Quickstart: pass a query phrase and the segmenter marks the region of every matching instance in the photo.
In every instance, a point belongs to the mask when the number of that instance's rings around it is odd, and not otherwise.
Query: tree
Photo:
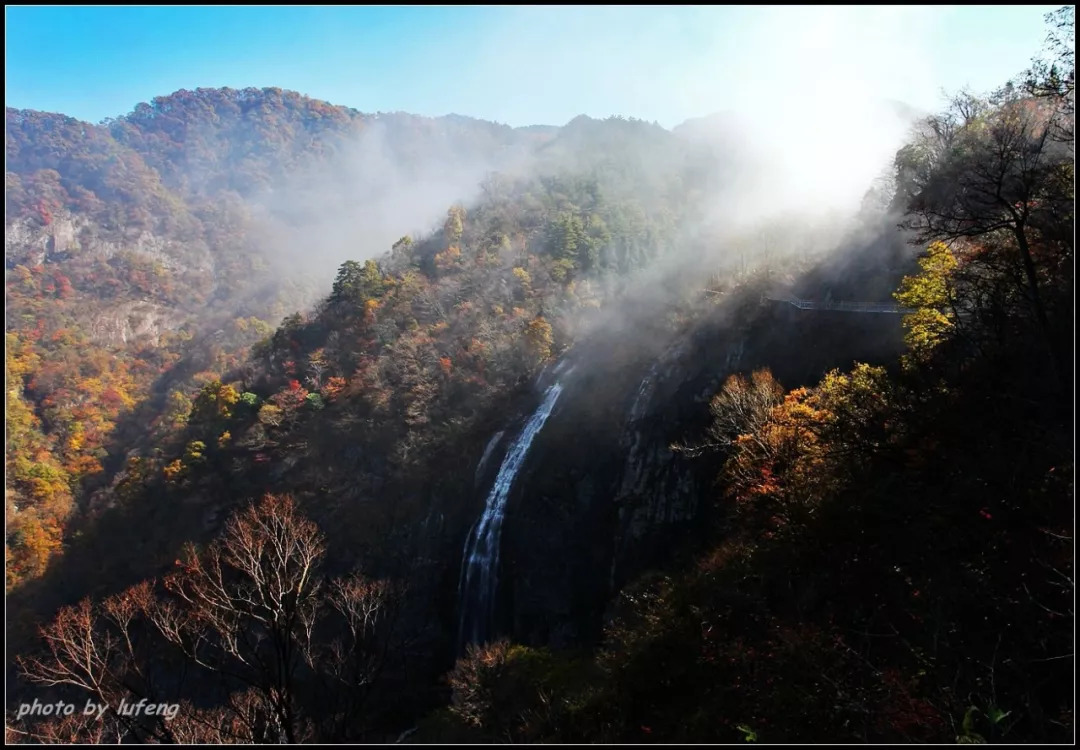
[[[324,348],[318,348],[309,355],[308,362],[308,370],[310,374],[307,380],[308,384],[315,390],[320,390],[323,386],[323,375],[331,366],[331,362],[327,356]]]
[[[1074,142],[1075,111],[1075,6],[1063,6],[1056,11],[1046,14],[1045,20],[1051,27],[1046,39],[1046,54],[1034,60],[1032,66],[1023,76],[1022,83],[1026,92],[1032,96],[1052,101],[1057,109],[1057,115],[1054,119],[1054,136],[1070,144]]]
[[[97,604],[89,599],[63,609],[41,632],[44,648],[39,654],[16,658],[23,675],[35,683],[84,692],[113,709],[103,719],[118,737],[157,742],[241,740],[264,742],[294,742],[309,738],[314,726],[341,728],[352,718],[381,670],[388,653],[388,630],[394,623],[394,593],[388,583],[370,580],[359,574],[325,582],[319,571],[325,550],[324,537],[314,523],[299,514],[291,497],[269,495],[232,516],[221,536],[201,551],[189,545],[172,573],[164,578],[162,595],[149,580]],[[114,710],[122,702],[142,699],[170,704],[184,700],[182,720],[172,723],[159,716],[124,716]],[[221,694],[209,686],[225,689],[228,698],[207,708],[205,697]],[[321,690],[314,684],[326,680],[334,689]],[[199,708],[186,700],[200,695]]]
[[[946,114],[930,119],[917,143],[903,149],[897,157],[898,179],[909,212],[906,224],[924,241],[967,239],[978,242],[1009,243],[1018,271],[1016,275],[1060,383],[1067,382],[1058,334],[1048,314],[1043,287],[1048,270],[1063,265],[1072,254],[1071,238],[1065,242],[1060,228],[1072,218],[1071,157],[1068,149],[1049,138],[1054,111],[1049,105],[1006,88],[991,101],[964,94],[956,96]]]
[[[478,727],[486,727],[499,721],[501,712],[497,710],[500,703],[500,680],[506,670],[506,664],[511,648],[510,643],[504,639],[485,645],[470,644],[464,657],[459,660],[447,679],[453,692],[450,710],[465,723]]]
[[[935,242],[929,246],[925,255],[918,260],[922,272],[914,276],[905,276],[894,297],[901,305],[915,311],[904,317],[905,341],[912,356],[924,362],[954,327],[957,319],[956,311],[957,301],[951,279],[951,275],[957,267],[957,261],[947,246],[941,242]]]
[[[297,514],[291,498],[268,495],[260,504],[250,506],[228,522],[224,535],[201,554],[189,546],[177,572],[166,578],[164,586],[198,618],[186,628],[173,629],[168,619],[162,632],[196,662],[215,671],[229,671],[260,692],[277,741],[296,742],[298,728],[296,678],[305,651],[310,649],[311,630],[318,607],[319,582],[316,568],[325,550],[323,537],[315,525]]]
[[[536,359],[541,361],[550,357],[553,340],[552,327],[542,316],[538,315],[527,324],[525,332],[526,343],[529,351]]]
[[[598,258],[598,249],[590,245],[591,239],[585,232],[585,228],[580,216],[570,212],[562,212],[550,226],[550,250],[553,260],[551,267],[552,277],[561,282],[568,280],[577,267],[591,267]]]
[[[215,425],[230,419],[235,405],[240,400],[240,395],[233,386],[223,384],[218,380],[213,380],[203,387],[193,403],[190,419],[191,424],[206,424]]]
[[[383,277],[375,261],[369,259],[362,264],[352,260],[344,262],[340,268],[333,286],[330,299],[331,303],[342,303],[358,305],[367,298],[378,298],[383,293]]]
[[[532,283],[531,278],[527,270],[521,267],[513,267],[512,274],[518,285],[516,297],[521,301],[527,299],[530,294],[532,289],[531,285]]]
[[[785,390],[766,368],[752,372],[750,379],[740,374],[729,375],[721,389],[710,401],[709,409],[713,419],[707,430],[704,442],[693,446],[677,444],[672,446],[673,450],[680,451],[694,457],[708,450],[726,449],[733,445],[740,435],[757,433],[768,417],[772,409],[783,401]]]
[[[450,245],[455,245],[460,242],[464,231],[464,221],[466,214],[464,207],[459,204],[456,204],[448,209],[447,214],[447,220],[444,226],[444,230]]]
[[[594,270],[599,264],[602,250],[610,244],[612,237],[611,233],[602,217],[597,214],[589,214],[586,224],[586,233],[583,239],[582,251],[579,255],[580,261],[584,270]]]
[[[412,260],[413,241],[410,235],[405,235],[392,244],[391,253],[391,261],[397,266],[396,270],[400,270],[408,266]]]

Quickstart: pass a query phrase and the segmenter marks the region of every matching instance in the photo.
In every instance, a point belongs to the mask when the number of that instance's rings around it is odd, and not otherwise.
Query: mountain
[[[401,113],[364,114],[277,89],[197,89],[154,99],[122,117],[94,125],[56,114],[7,109],[7,192],[8,392],[18,406],[17,423],[8,423],[9,588],[41,575],[73,528],[117,504],[134,466],[160,472],[172,443],[182,439],[196,398],[216,381],[253,372],[251,356],[275,347],[289,329],[268,337],[289,312],[307,308],[321,296],[344,261],[391,253],[377,273],[400,299],[397,322],[411,339],[435,324],[440,357],[475,348],[466,332],[491,312],[486,308],[460,313],[461,323],[446,330],[449,312],[470,299],[490,306],[493,293],[508,347],[520,320],[599,300],[605,286],[660,253],[682,207],[661,191],[681,166],[678,143],[665,130],[632,121],[579,119],[565,129],[515,129],[466,117],[423,118]],[[348,346],[338,378],[348,378],[366,357],[394,358],[401,345],[389,318]],[[530,355],[522,351],[492,371],[477,359],[479,389],[500,393],[530,370]],[[281,376],[300,366],[285,356],[270,365]],[[459,234],[479,245],[473,256],[461,257]],[[474,221],[466,218],[461,201],[480,201]],[[342,324],[323,313],[312,319],[323,329]],[[431,441],[420,427],[410,427],[411,440]],[[575,290],[578,275],[591,277]]]
[[[134,697],[178,707],[173,718],[9,719],[9,739],[163,741],[385,741],[456,742],[829,741],[1058,740],[1070,732],[1070,579],[1071,449],[1060,356],[1071,316],[1071,165],[1058,146],[1029,136],[1055,116],[1024,99],[980,104],[979,118],[956,127],[966,149],[937,149],[928,130],[897,154],[894,179],[843,223],[779,212],[773,154],[739,118],[716,114],[668,130],[636,119],[578,117],[561,127],[513,128],[457,115],[366,114],[277,89],[201,89],[164,96],[97,126],[50,114],[7,109],[7,564],[11,706],[36,695],[117,705]],[[962,191],[1009,142],[1045,149],[1043,165],[999,184],[1028,225]],[[942,228],[935,217],[963,212],[961,224]]]

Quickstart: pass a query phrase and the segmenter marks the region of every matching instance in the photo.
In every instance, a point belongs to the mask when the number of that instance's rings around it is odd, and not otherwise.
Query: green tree
[[[580,217],[574,213],[563,212],[554,221],[551,231],[551,254],[557,260],[564,260],[574,264],[578,261],[579,248],[584,244],[585,240],[584,226]]]
[[[331,298],[331,303],[347,303],[356,305],[369,298],[379,298],[384,290],[383,277],[375,261],[370,259],[363,263],[351,260],[343,263],[339,270],[332,289]]]
[[[223,384],[217,380],[213,380],[203,387],[193,403],[190,419],[191,424],[200,425],[204,424],[212,425],[229,420],[232,416],[234,406],[240,400],[240,395],[233,386]]]

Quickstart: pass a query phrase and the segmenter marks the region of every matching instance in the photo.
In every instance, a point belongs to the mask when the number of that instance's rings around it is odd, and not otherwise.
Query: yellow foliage
[[[184,460],[184,464],[192,464],[201,461],[204,457],[204,452],[206,448],[205,443],[199,440],[193,440],[188,443],[185,449]]]
[[[936,242],[929,245],[926,252],[919,260],[920,274],[905,277],[894,297],[900,304],[915,311],[904,318],[905,342],[915,360],[925,360],[934,349],[946,339],[954,325],[952,307],[951,276],[959,263],[944,242]]]
[[[175,427],[181,427],[187,423],[192,407],[192,401],[181,391],[177,390],[171,392],[168,398],[169,410],[167,420]]]
[[[91,377],[80,382],[78,386],[79,390],[92,398],[96,399],[100,397],[105,387],[100,377]]]
[[[275,405],[268,403],[264,403],[261,407],[258,413],[258,421],[265,425],[278,426],[282,423],[284,416],[282,409]]]
[[[458,204],[451,207],[447,213],[447,220],[444,226],[444,230],[450,242],[455,243],[459,242],[463,235],[464,225],[464,221],[466,214],[464,207]]]
[[[181,460],[179,458],[166,465],[163,469],[163,473],[167,481],[174,482],[183,475],[184,467]]]
[[[527,324],[525,334],[526,340],[530,351],[539,359],[547,359],[551,354],[551,349],[553,342],[552,328],[544,318],[539,315]]]
[[[953,325],[952,321],[949,316],[935,309],[922,308],[904,317],[903,324],[905,331],[905,342],[913,356],[919,361],[929,356],[930,352],[944,341]]]
[[[82,453],[70,457],[65,464],[65,468],[73,477],[80,478],[101,472],[103,468],[99,460],[93,456]]]
[[[219,380],[213,380],[204,386],[197,397],[192,408],[192,416],[199,421],[203,421],[219,419],[228,420],[232,415],[232,408],[240,399],[240,393],[231,385],[223,385]],[[178,398],[177,403],[181,403]]]
[[[82,423],[78,422],[74,422],[70,428],[66,448],[69,453],[75,453],[81,450],[83,446],[85,434]]]
[[[25,266],[20,264],[14,268],[14,274],[27,291],[35,291],[37,286],[33,278],[33,275],[29,269]]]
[[[948,281],[950,274],[957,268],[957,259],[943,242],[935,242],[928,246],[926,253],[919,259],[920,273],[914,276],[907,276],[902,280],[900,289],[893,295],[899,303],[907,307],[941,307],[948,303]]]
[[[863,451],[873,450],[879,442],[888,438],[888,414],[894,413],[893,388],[884,368],[858,364],[849,372],[832,371],[813,389],[799,388],[787,393],[779,404],[770,408],[764,420],[749,420],[750,429],[734,441],[734,450],[723,469],[729,495],[743,508],[764,510],[773,530],[779,530],[809,512],[826,498],[835,494],[851,473],[846,467]]]

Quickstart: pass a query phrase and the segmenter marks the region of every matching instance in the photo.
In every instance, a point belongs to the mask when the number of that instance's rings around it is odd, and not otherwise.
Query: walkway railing
[[[788,295],[783,296],[763,295],[763,299],[788,303],[802,310],[825,310],[870,313],[903,314],[912,314],[915,310],[887,304],[866,304],[854,302],[832,301],[814,301],[801,299]]]

